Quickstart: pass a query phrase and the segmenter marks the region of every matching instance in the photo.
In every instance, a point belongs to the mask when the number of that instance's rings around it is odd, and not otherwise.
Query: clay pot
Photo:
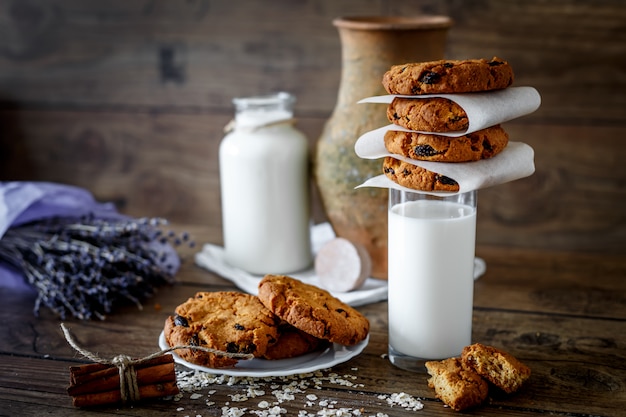
[[[356,104],[361,98],[386,94],[381,82],[384,73],[393,65],[415,62],[443,59],[448,29],[453,23],[447,16],[418,16],[413,17],[360,17],[338,18],[333,21],[339,32],[342,48],[342,70],[336,106],[317,143],[314,161],[314,174],[326,214],[337,235],[364,246],[372,258],[372,276],[383,279],[387,278],[387,205],[388,193],[387,189],[369,188],[354,189],[367,179],[382,173],[382,160],[362,160],[354,153],[354,145],[358,137],[366,132],[389,124],[386,115],[386,104]]]

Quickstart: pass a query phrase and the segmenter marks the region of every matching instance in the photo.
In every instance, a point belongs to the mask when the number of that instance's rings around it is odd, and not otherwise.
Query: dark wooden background
[[[535,148],[537,172],[532,177],[479,192],[479,244],[626,253],[626,9],[622,0],[577,1],[569,0],[464,1],[460,0],[277,0],[262,2],[255,0],[0,0],[0,180],[40,180],[70,183],[90,189],[99,200],[116,202],[120,210],[135,216],[164,216],[172,221],[221,227],[217,151],[223,127],[233,115],[231,98],[286,89],[297,96],[296,116],[313,147],[335,103],[339,81],[341,44],[331,20],[345,15],[381,15],[446,14],[453,18],[446,55],[455,59],[499,56],[513,64],[517,84],[537,87],[543,98],[541,109],[531,115],[505,124],[513,140],[526,142]],[[319,201],[314,201],[316,221],[325,219]]]

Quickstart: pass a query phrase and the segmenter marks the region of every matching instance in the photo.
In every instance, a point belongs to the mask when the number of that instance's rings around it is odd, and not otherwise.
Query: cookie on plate
[[[471,369],[464,366],[462,362],[459,358],[451,358],[440,361],[429,361],[425,363],[429,375],[428,386],[435,390],[436,397],[456,411],[460,411],[480,405],[487,397],[488,393],[488,386],[487,382]]]
[[[459,185],[455,180],[448,177],[425,169],[392,157],[385,157],[383,164],[383,172],[388,178],[400,185],[412,189],[426,191],[444,191],[455,192],[459,190]]]
[[[411,159],[438,162],[467,162],[490,158],[500,153],[508,145],[508,133],[499,125],[491,127],[458,137],[451,137],[413,132],[398,131],[390,130],[385,133],[384,140],[385,146],[388,151],[394,154],[402,155]]]
[[[168,318],[165,323],[165,338],[170,346],[181,345],[202,346],[231,353],[242,353],[262,357],[266,352],[268,347],[278,341],[280,319],[272,313],[254,296],[237,292],[199,292],[194,296],[176,308],[176,315]],[[176,352],[184,359],[195,364],[216,368],[230,367],[237,363],[238,359],[192,349],[181,349]]]
[[[461,131],[467,129],[469,122],[468,117],[464,109],[455,102],[446,98],[439,97],[416,99],[411,98],[395,97],[387,108],[387,117],[390,122],[410,130],[430,132],[450,132]]]
[[[480,59],[458,60],[444,60],[398,65],[393,66],[384,74],[382,83],[389,94],[408,95],[477,92],[507,88],[513,83],[514,77],[512,68],[505,60],[495,57],[490,60]]]
[[[279,336],[277,342],[269,346],[263,357],[264,359],[275,360],[291,358],[303,355],[329,346],[329,341],[317,338],[296,328],[285,322],[279,326]]]
[[[488,346],[478,343],[464,347],[461,356],[463,363],[472,369],[481,376],[504,391],[509,394],[517,391],[530,376],[531,372],[529,367],[525,365],[508,353],[491,346]]]
[[[365,339],[369,331],[369,322],[366,317],[350,306],[333,296],[328,291],[284,275],[266,275],[259,283],[258,297],[265,306],[273,313],[293,326],[315,337],[344,345],[353,345]]]

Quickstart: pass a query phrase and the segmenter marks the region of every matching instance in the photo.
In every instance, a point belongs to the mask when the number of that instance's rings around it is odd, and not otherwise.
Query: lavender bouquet
[[[187,235],[177,236],[172,233],[164,233],[161,228],[168,222],[158,218],[133,219],[119,214],[111,204],[97,203],[87,191],[79,188],[49,183],[0,182],[0,286],[22,289],[26,286],[37,293],[34,309],[36,316],[43,304],[62,319],[70,315],[80,319],[104,318],[116,305],[132,301],[141,309],[141,301],[153,295],[157,286],[173,283],[180,261],[171,244],[191,243]]]

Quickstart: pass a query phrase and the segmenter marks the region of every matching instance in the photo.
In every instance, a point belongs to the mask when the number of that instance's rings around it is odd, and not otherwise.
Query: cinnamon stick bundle
[[[95,363],[70,367],[70,385],[67,390],[73,401],[73,405],[77,407],[86,407],[124,402],[124,397],[121,387],[119,367],[113,365]],[[173,357],[170,353],[135,363],[130,371],[135,373],[138,396],[140,400],[178,394],[179,391],[176,382],[175,366]]]

